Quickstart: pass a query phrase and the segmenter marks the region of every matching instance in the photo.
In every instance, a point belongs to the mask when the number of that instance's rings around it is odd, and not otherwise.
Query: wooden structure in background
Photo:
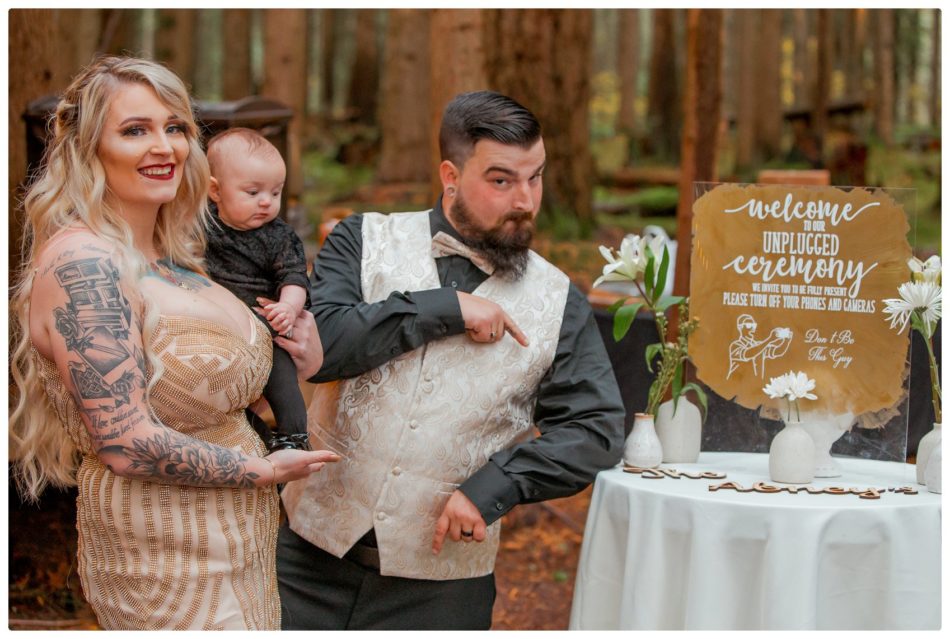
[[[681,169],[679,177],[679,200],[677,210],[677,245],[673,293],[677,295],[689,295],[689,290],[692,226],[693,182],[717,182],[716,160],[719,143],[720,118],[722,107],[723,10],[717,9],[705,10],[689,9],[687,15],[687,56],[685,96],[683,102],[683,132],[681,146]]]

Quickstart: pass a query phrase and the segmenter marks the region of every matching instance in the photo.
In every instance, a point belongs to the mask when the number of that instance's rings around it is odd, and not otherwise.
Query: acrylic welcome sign
[[[881,428],[898,416],[907,398],[907,334],[897,334],[884,319],[882,299],[895,297],[898,286],[908,278],[907,260],[912,254],[907,238],[906,192],[899,198],[881,189],[770,185],[698,184],[694,212],[690,291],[690,314],[701,319],[689,348],[699,379],[721,398],[775,419],[785,400],[771,400],[761,391],[769,379],[790,371],[803,371],[816,381],[817,400],[801,404],[812,414],[855,422],[864,428]],[[896,458],[904,454],[906,418],[903,434],[891,433],[892,450],[874,457]]]

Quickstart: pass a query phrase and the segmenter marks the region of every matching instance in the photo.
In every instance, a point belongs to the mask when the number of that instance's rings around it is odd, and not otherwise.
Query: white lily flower
[[[937,255],[933,255],[924,262],[915,257],[908,260],[908,265],[912,273],[912,280],[916,282],[926,282],[935,284],[939,286],[941,283],[941,276],[942,266],[940,257]]]
[[[648,246],[656,261],[656,268],[658,268],[663,254],[663,250],[666,244],[666,239],[661,236],[654,236],[650,238],[646,237],[640,238],[639,243],[639,252],[643,257],[645,269],[647,258],[646,258]]]
[[[615,256],[612,250],[602,245],[600,247],[600,251],[607,263],[603,268],[602,274],[592,285],[596,287],[606,281],[636,281],[645,268],[646,264],[646,259],[641,247],[641,239],[635,235],[628,235],[622,240],[619,252]]]
[[[900,298],[892,298],[883,300],[885,305],[884,312],[891,323],[890,328],[899,327],[898,331],[902,332],[909,321],[912,313],[918,312],[921,318],[928,326],[932,326],[940,319],[942,312],[942,288],[934,283],[923,281],[918,281],[901,284],[898,290]]]

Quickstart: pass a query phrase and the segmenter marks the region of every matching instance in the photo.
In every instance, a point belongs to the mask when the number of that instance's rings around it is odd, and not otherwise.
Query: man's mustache
[[[520,223],[525,222],[533,222],[533,217],[530,212],[522,211],[513,211],[505,214],[500,221],[498,225],[500,227],[509,221]]]

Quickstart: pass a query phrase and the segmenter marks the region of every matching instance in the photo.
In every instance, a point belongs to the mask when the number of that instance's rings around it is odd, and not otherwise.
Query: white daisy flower
[[[917,312],[926,325],[933,325],[941,318],[942,292],[941,287],[932,282],[918,281],[901,284],[898,290],[900,298],[892,298],[883,300],[885,305],[884,312],[891,328],[899,327],[899,332],[903,331],[910,319],[912,314]]]
[[[790,402],[800,399],[816,400],[817,396],[809,391],[814,389],[816,384],[815,380],[811,379],[803,372],[800,371],[794,374],[790,372],[785,375],[788,377],[789,397]]]

